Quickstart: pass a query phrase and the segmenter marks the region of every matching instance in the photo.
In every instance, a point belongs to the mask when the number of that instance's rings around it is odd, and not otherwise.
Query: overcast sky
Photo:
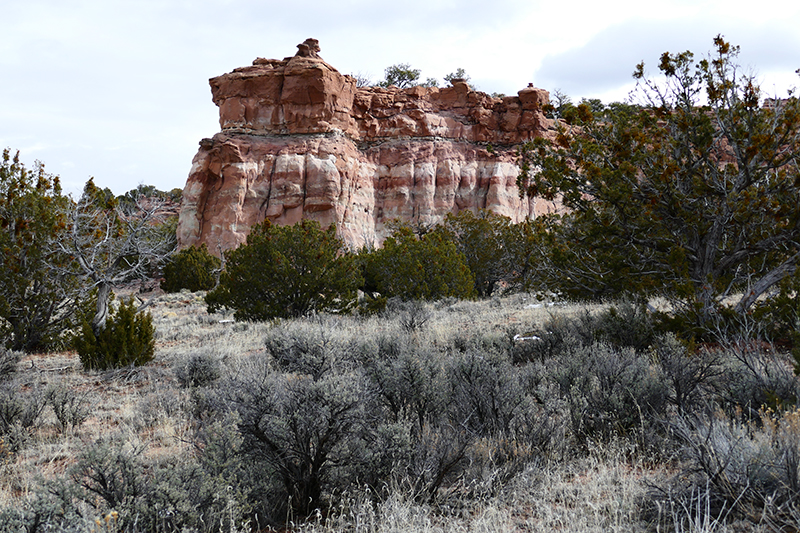
[[[207,0],[0,0],[1,26],[0,41],[0,148],[19,150],[23,162],[43,161],[48,171],[60,175],[67,191],[78,191],[89,177],[119,194],[145,183],[166,190],[184,186],[199,140],[219,131],[217,108],[211,101],[208,79],[251,63],[256,57],[279,58],[294,55],[297,44],[310,37],[320,40],[321,56],[342,73],[366,75],[378,82],[389,64],[408,63],[422,71],[422,78],[442,76],[464,67],[479,91],[515,94],[529,83],[550,90],[558,89],[576,101],[583,97],[623,101],[632,87],[631,74],[641,60],[655,73],[660,53],[693,50],[698,57],[711,50],[713,37],[719,33],[742,48],[740,62],[758,75],[764,89],[779,96],[800,82],[794,71],[800,67],[800,1],[775,0],[762,3],[739,0],[604,1],[474,0],[333,1]]]

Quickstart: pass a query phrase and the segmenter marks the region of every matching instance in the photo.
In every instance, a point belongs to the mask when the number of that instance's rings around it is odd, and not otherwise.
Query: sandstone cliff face
[[[357,88],[355,78],[341,74],[318,57],[318,44],[311,39],[300,45],[298,55],[282,60],[256,59],[254,64],[210,80],[214,102],[219,106],[221,131],[211,139],[202,139],[185,187],[178,228],[178,240],[181,247],[205,243],[215,253],[241,245],[252,226],[268,218],[277,224],[291,224],[303,219],[317,220],[325,227],[336,223],[340,235],[351,247],[381,243],[387,232],[386,223],[395,218],[424,225],[439,222],[447,213],[485,208],[519,221],[552,208],[549,204],[519,198],[516,185],[515,145],[535,137],[549,134],[553,124],[540,111],[549,98],[547,91],[530,87],[513,97],[493,98],[458,81],[448,88]]]

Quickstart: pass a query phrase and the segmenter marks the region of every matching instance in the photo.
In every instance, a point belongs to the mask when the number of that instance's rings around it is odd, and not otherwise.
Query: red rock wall
[[[414,223],[436,223],[451,211],[488,209],[519,221],[553,208],[547,203],[519,198],[516,185],[515,145],[550,132],[553,126],[540,109],[549,99],[547,91],[528,87],[514,97],[496,98],[470,89],[466,83],[458,82],[447,88],[357,88],[355,78],[343,75],[317,57],[297,56],[283,60],[256,59],[255,64],[209,80],[214,102],[219,106],[221,132],[201,142],[184,190],[178,229],[179,246],[207,244],[214,253],[240,245],[252,226],[267,218],[279,224],[291,224],[305,218],[319,221],[324,227],[335,222],[341,237],[350,245],[380,244],[387,234],[386,223],[397,218]]]

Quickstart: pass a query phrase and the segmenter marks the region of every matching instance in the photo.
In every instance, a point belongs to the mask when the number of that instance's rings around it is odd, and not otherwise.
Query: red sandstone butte
[[[184,191],[177,233],[180,248],[205,243],[214,254],[243,244],[251,227],[267,218],[277,224],[292,224],[302,219],[318,220],[323,227],[334,223],[341,238],[352,247],[381,244],[387,233],[387,221],[399,219],[416,224],[435,224],[452,211],[488,209],[518,222],[553,208],[542,200],[519,199],[516,183],[515,149],[521,142],[553,133],[553,124],[541,111],[550,98],[546,90],[529,87],[512,97],[496,98],[471,89],[466,82],[457,80],[448,88],[357,87],[355,77],[341,74],[320,58],[317,40],[310,39],[300,45],[296,56],[282,60],[256,58],[252,66],[240,68],[210,80],[214,103],[219,107],[221,132],[200,142]]]

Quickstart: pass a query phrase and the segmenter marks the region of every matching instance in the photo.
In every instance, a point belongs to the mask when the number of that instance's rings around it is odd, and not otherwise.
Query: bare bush
[[[54,384],[49,386],[45,393],[46,402],[50,405],[54,413],[62,431],[67,431],[81,425],[88,417],[90,413],[90,408],[85,394],[78,394],[73,390],[63,384]]]
[[[687,461],[685,471],[670,484],[659,487],[653,498],[663,507],[671,508],[677,522],[692,520],[687,512],[702,504],[711,520],[741,518],[753,522],[765,522],[774,526],[776,531],[783,531],[786,526],[795,525],[794,517],[798,516],[800,487],[800,410],[794,410],[780,414],[769,411],[762,412],[759,419],[751,420],[732,419],[720,411],[705,416],[681,417],[673,428],[683,441]]]
[[[800,386],[793,371],[793,365],[785,355],[777,352],[773,346],[757,341],[745,340],[723,342],[717,349],[721,352],[727,363],[725,378],[721,385],[720,400],[729,410],[743,410],[752,418],[757,418],[761,409],[765,407],[780,409],[796,404],[800,394]]]
[[[0,382],[9,379],[13,374],[23,353],[10,350],[0,346]]]
[[[269,330],[265,338],[266,353],[271,356],[277,367],[282,371],[309,375],[316,380],[333,371],[342,371],[353,366],[349,339],[343,338],[338,332],[337,322],[330,316],[320,315],[307,319],[301,319],[285,324],[281,324]]]
[[[657,340],[654,347],[654,355],[662,373],[670,385],[670,393],[667,399],[682,413],[690,413],[708,404],[713,403],[715,395],[721,385],[726,371],[722,354],[716,351],[705,349],[700,349],[693,353],[689,353],[689,348],[678,340],[674,335],[670,334],[662,337]]]
[[[4,438],[7,447],[13,452],[20,450],[28,439],[30,432],[37,423],[46,405],[44,396],[37,391],[23,393],[10,385],[0,387],[0,437]]]
[[[579,443],[585,444],[596,439],[607,441],[615,436],[642,435],[665,411],[667,391],[661,375],[643,358],[630,349],[618,349],[602,343],[573,349],[553,360],[550,366],[553,380],[558,384],[561,394],[568,404],[572,431]]]
[[[322,506],[324,493],[337,489],[345,489],[354,481],[353,477],[366,460],[363,449],[369,449],[375,427],[368,417],[371,411],[371,397],[364,378],[358,375],[325,375],[315,380],[311,376],[299,374],[280,374],[262,366],[260,372],[243,374],[221,385],[219,400],[239,415],[239,429],[244,439],[242,447],[245,454],[264,465],[264,473],[283,488],[282,502],[288,502],[298,516],[308,516],[313,510]]]
[[[188,360],[178,365],[174,369],[175,375],[182,387],[189,388],[207,386],[211,384],[221,377],[222,373],[222,366],[218,357],[207,352],[201,352],[190,356]]]
[[[518,374],[508,362],[497,356],[472,351],[450,359],[445,370],[450,390],[448,401],[454,419],[474,433],[481,436],[497,435],[513,427],[512,423],[520,410],[528,406],[524,403],[526,395],[518,378]]]
[[[408,332],[418,331],[425,326],[431,318],[431,313],[426,303],[420,300],[410,300],[406,301],[396,297],[389,300],[384,316],[387,318],[396,317],[403,329]]]
[[[409,421],[415,425],[417,432],[421,431],[427,423],[439,416],[445,399],[444,391],[445,381],[443,370],[437,353],[401,341],[394,343],[382,337],[374,351],[366,357],[364,364],[365,372],[375,387],[379,400],[389,411],[394,422]]]

